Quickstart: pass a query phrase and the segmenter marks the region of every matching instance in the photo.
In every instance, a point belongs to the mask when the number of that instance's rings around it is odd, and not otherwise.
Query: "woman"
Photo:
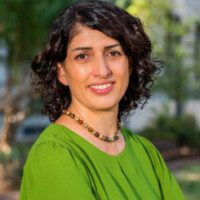
[[[88,1],[78,3],[64,10],[53,23],[50,32],[47,45],[35,58],[32,64],[32,78],[37,90],[44,99],[44,112],[53,123],[45,129],[32,147],[25,165],[19,200],[94,200],[98,199],[105,200],[158,200],[162,199],[169,200],[180,200],[184,198],[174,178],[170,173],[156,148],[147,140],[137,135],[133,135],[130,131],[120,126],[121,118],[137,107],[140,102],[150,98],[150,86],[153,82],[153,76],[159,69],[150,58],[151,44],[143,29],[140,20],[130,15],[114,5],[99,1]]]

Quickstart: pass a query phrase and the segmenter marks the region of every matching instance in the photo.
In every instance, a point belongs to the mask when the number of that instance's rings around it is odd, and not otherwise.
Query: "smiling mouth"
[[[90,85],[89,87],[92,92],[98,94],[102,95],[107,94],[112,90],[114,86],[114,82],[112,83],[108,83],[96,85]]]
[[[103,90],[111,86],[113,84],[111,83],[108,84],[97,85],[93,85],[89,87],[91,88],[101,90]]]

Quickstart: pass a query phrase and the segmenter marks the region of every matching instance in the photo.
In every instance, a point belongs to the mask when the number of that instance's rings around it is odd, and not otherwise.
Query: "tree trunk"
[[[14,84],[12,80],[12,76],[10,72],[8,70],[7,75],[7,77],[4,89],[4,95],[3,93],[4,98],[1,107],[2,112],[3,116],[3,121],[2,126],[0,130],[0,151],[7,153],[9,153],[11,149],[11,143],[13,142],[15,134],[11,129],[14,124],[19,122],[23,120],[25,117],[26,113],[25,111],[21,111],[20,105],[22,101],[27,93],[26,89],[24,88],[22,84],[20,88],[20,85],[19,88],[15,88],[18,92],[14,94],[12,88],[14,88]]]
[[[178,99],[176,99],[175,102],[175,117],[179,119],[182,115],[183,114],[184,104],[182,100]]]
[[[9,153],[11,150],[10,143],[9,145],[9,140],[11,136],[10,127],[11,126],[9,118],[10,118],[8,114],[7,116],[4,112],[3,122],[2,127],[0,131],[1,132],[0,145],[0,151],[4,152],[5,153]]]

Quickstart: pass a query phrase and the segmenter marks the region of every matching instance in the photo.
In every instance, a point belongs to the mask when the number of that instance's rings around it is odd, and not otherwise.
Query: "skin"
[[[87,27],[79,25],[77,28],[77,34],[72,39],[68,46],[66,59],[61,63],[57,63],[59,81],[63,84],[69,86],[71,93],[72,100],[70,105],[69,110],[77,115],[99,132],[110,137],[114,135],[117,129],[117,118],[119,102],[123,96],[128,86],[130,72],[129,67],[128,59],[118,41],[107,36],[101,32],[96,30],[93,30]],[[95,137],[69,117],[62,115],[55,123],[61,124],[73,130],[101,150],[110,154],[115,155],[121,152],[125,145],[124,137],[121,135],[119,140],[113,143],[107,143]],[[90,86],[102,84],[103,83],[112,83],[112,89],[107,93],[99,94],[91,90]]]

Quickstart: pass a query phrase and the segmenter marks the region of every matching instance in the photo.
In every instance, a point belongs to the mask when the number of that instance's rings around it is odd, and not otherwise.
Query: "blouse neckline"
[[[91,151],[95,151],[99,154],[100,154],[105,157],[113,159],[118,159],[123,156],[126,152],[128,148],[128,137],[125,129],[123,128],[121,128],[121,131],[125,141],[125,145],[122,151],[115,155],[110,154],[100,149],[89,141],[87,140],[77,133],[69,128],[65,126],[60,124],[53,123],[50,125],[56,126],[62,128],[62,130],[68,134],[70,134],[70,137],[74,139],[78,144],[82,144],[84,143],[87,148],[91,149]]]

